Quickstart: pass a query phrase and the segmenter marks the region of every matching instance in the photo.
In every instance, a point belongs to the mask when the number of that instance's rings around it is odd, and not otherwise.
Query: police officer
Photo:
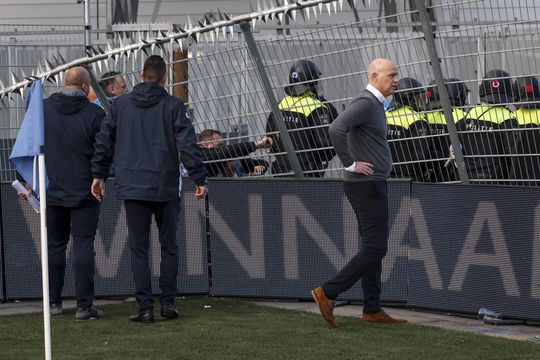
[[[514,134],[508,129],[517,128],[517,123],[514,116],[507,106],[512,102],[512,90],[510,76],[507,72],[499,69],[487,71],[479,87],[479,92],[481,103],[469,111],[466,117],[455,124],[459,133],[465,162],[470,179],[491,181],[508,179],[510,174],[510,155],[514,150],[515,143]]]
[[[402,78],[399,81],[397,90],[394,95],[394,100],[387,112],[388,135],[387,134],[394,164],[391,176],[395,178],[410,178],[414,181],[427,181],[429,177],[428,168],[425,162],[416,162],[429,159],[430,155],[429,126],[426,120],[419,112],[424,110],[426,104],[425,95],[425,91],[422,84],[418,80],[411,78]]]
[[[540,144],[540,87],[538,79],[532,75],[518,78],[514,83],[513,88],[513,95],[516,108],[515,116],[520,130],[520,135],[519,140],[516,144],[516,153],[521,156],[512,157],[512,178],[518,180],[524,180],[516,182],[519,185],[536,185],[540,176]]]
[[[448,161],[451,143],[446,120],[443,110],[439,92],[435,84],[435,80],[430,83],[430,88],[426,91],[428,102],[426,116],[432,137],[433,154],[438,159],[432,162],[434,171],[432,180],[438,182],[457,181],[458,177],[455,167],[445,165]],[[455,123],[464,118],[466,114],[462,108],[467,104],[467,98],[470,90],[458,79],[454,78],[444,79],[452,111],[453,122]]]
[[[284,89],[287,96],[282,99],[278,106],[281,111],[304,175],[308,177],[322,177],[330,161],[335,155],[327,128],[337,116],[337,110],[319,94],[318,83],[321,73],[318,68],[312,61],[304,59],[294,63],[290,70],[289,77],[289,85]],[[269,114],[266,130],[275,141],[271,149],[276,158],[272,165],[272,174],[290,174],[292,169],[287,158],[286,152],[273,115]]]

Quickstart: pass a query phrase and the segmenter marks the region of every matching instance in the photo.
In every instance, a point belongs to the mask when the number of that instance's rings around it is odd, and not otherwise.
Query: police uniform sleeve
[[[520,140],[521,134],[522,132],[518,130],[519,124],[516,118],[512,117],[502,122],[502,128],[505,130],[503,134],[504,139],[505,153],[508,154],[512,154],[516,152],[516,147]]]
[[[329,131],[329,125],[333,122],[334,118],[331,110],[325,107],[321,107],[314,111],[310,116],[315,127],[312,131],[312,136],[315,143],[315,147],[320,149],[317,154],[321,161],[326,162],[330,161],[335,155],[335,151],[333,147]]]
[[[270,113],[267,120],[266,129],[266,134],[271,137],[272,137],[273,141],[272,147],[271,148],[271,152],[276,153],[284,151],[284,149],[281,141],[281,137],[277,128],[273,114],[274,113]]]
[[[423,120],[419,120],[410,126],[410,137],[417,138],[413,141],[413,145],[414,151],[413,160],[422,160],[430,158],[430,142],[429,133],[430,135],[429,124]]]

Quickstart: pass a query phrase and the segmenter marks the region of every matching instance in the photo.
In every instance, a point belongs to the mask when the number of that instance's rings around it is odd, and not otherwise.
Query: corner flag
[[[44,335],[45,359],[52,360],[49,296],[48,248],[48,242],[46,220],[46,193],[47,183],[45,167],[45,159],[43,151],[44,141],[44,118],[42,84],[41,79],[33,83],[29,91],[25,116],[10,156],[10,160],[13,164],[19,173],[32,188],[40,196],[40,204],[41,266],[43,301]]]
[[[28,96],[26,111],[23,121],[10,156],[10,161],[29,186],[39,195],[39,176],[37,156],[41,153],[44,142],[44,122],[43,101],[42,84],[41,80],[36,80],[31,86]]]

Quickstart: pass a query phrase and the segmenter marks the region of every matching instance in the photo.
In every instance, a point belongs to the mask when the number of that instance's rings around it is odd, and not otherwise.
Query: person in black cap
[[[446,166],[451,164],[448,160],[450,153],[451,142],[448,133],[448,128],[439,92],[434,80],[430,83],[426,93],[428,100],[426,118],[428,122],[432,139],[433,152],[437,159],[432,162],[433,168],[433,176],[432,181],[441,182],[458,181],[457,171],[454,166]],[[444,79],[452,112],[453,123],[455,123],[464,118],[467,114],[462,108],[467,105],[468,94],[470,91],[465,84],[458,79],[454,78]]]
[[[321,73],[316,65],[312,61],[304,59],[294,63],[289,72],[289,84],[284,89],[287,96],[282,99],[278,105],[283,115],[283,119],[288,130],[297,156],[305,177],[322,177],[330,161],[335,155],[328,131],[328,127],[338,115],[335,107],[320,95],[318,83]],[[276,159],[272,165],[272,173],[288,175],[292,174],[292,168],[287,158],[286,151],[273,115],[269,114],[266,131],[275,140],[271,150],[275,155]]]
[[[533,76],[524,76],[519,78],[514,82],[513,89],[513,95],[516,108],[515,114],[519,129],[520,136],[518,142],[516,142],[516,153],[521,156],[512,157],[512,178],[518,181],[514,184],[528,186],[537,185],[540,178],[540,144],[540,87],[538,79]]]
[[[495,69],[486,73],[479,87],[479,92],[481,103],[470,110],[466,117],[456,123],[457,130],[460,134],[461,145],[468,174],[471,180],[481,180],[485,183],[496,183],[509,178],[510,172],[511,155],[515,150],[515,132],[509,130],[517,128],[516,119],[508,107],[513,101],[510,75],[505,70]]]

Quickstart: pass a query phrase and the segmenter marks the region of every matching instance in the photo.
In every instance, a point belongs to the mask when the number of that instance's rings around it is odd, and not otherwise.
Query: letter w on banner
[[[42,151],[42,147],[44,144],[44,120],[42,80],[33,81],[29,92],[26,107],[26,112],[24,118],[9,159],[19,173],[35,192],[39,195],[39,183],[38,156]],[[45,172],[46,183],[48,183]]]

